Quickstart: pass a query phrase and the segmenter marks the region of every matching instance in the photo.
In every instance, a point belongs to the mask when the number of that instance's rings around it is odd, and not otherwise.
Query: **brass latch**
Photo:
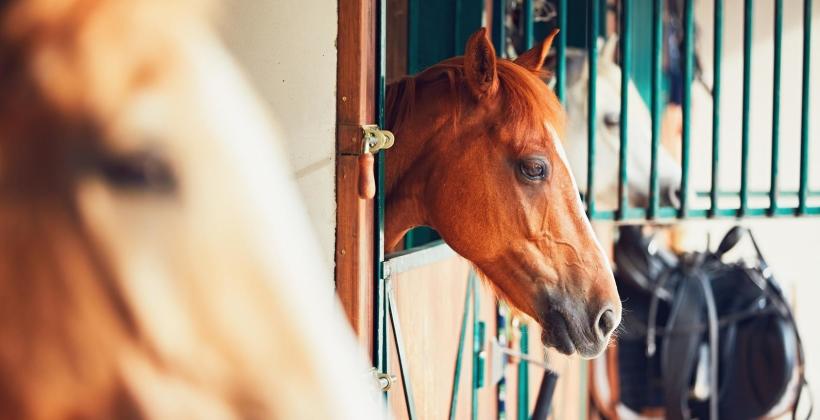
[[[364,199],[372,199],[375,195],[375,190],[374,161],[373,154],[379,151],[387,149],[393,146],[395,138],[392,132],[380,129],[377,125],[362,125],[362,144],[361,153],[359,157],[359,196]]]
[[[362,154],[372,154],[389,148],[393,146],[395,139],[394,134],[389,131],[380,129],[377,125],[362,125]]]
[[[375,380],[378,388],[380,391],[385,392],[389,391],[396,382],[398,378],[394,375],[392,375],[378,371],[374,366],[370,371],[371,374]]]

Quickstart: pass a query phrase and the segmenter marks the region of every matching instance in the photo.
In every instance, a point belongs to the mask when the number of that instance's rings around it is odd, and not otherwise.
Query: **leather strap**
[[[680,328],[688,328],[704,323],[704,301],[700,284],[687,276],[682,276],[667,322],[660,356],[666,408],[666,419],[682,420],[691,418],[688,401],[691,373],[695,366],[701,335],[697,333],[677,334],[670,333]]]
[[[709,363],[709,381],[712,392],[709,399],[710,420],[718,420],[719,396],[719,382],[718,378],[719,360],[719,330],[717,308],[714,295],[709,278],[701,271],[697,275],[705,303],[708,323],[709,349],[710,358]]]

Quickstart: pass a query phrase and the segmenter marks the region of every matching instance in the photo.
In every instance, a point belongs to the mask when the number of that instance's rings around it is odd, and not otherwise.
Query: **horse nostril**
[[[682,199],[680,187],[676,187],[672,189],[671,193],[673,204],[676,207],[680,207]]]
[[[681,203],[681,193],[680,188],[676,185],[670,185],[663,188],[661,194],[661,205],[670,207],[679,208]]]
[[[615,314],[612,309],[604,309],[599,315],[596,324],[599,333],[601,337],[606,337],[614,329],[616,325]]]

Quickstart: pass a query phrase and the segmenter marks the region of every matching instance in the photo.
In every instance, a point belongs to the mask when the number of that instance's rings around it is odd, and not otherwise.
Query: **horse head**
[[[600,54],[597,78],[596,113],[596,138],[598,150],[595,166],[596,199],[604,207],[617,208],[617,197],[619,165],[618,158],[620,146],[621,94],[621,68],[615,63],[615,52],[618,44],[616,36],[610,36],[604,45]],[[567,102],[568,134],[565,146],[570,164],[582,191],[586,190],[587,182],[588,132],[587,128],[589,71],[585,53],[577,50],[569,50],[567,56]],[[630,79],[628,93],[629,97],[628,126],[629,149],[627,156],[628,191],[631,206],[646,206],[648,201],[651,161],[651,115],[634,84]],[[664,147],[660,147],[658,157],[658,176],[661,206],[677,205],[680,183],[681,169],[679,164]]]
[[[367,366],[356,357],[355,343],[330,288],[319,281],[331,275],[315,262],[321,259],[277,141],[280,137],[208,20],[208,6],[198,1],[12,0],[0,3],[0,88],[0,287],[0,410],[4,418],[371,418],[379,409],[364,395]],[[334,342],[333,355],[323,354],[324,342]]]
[[[417,75],[392,84],[388,90],[387,109],[388,125],[396,134],[396,144],[388,153],[386,238],[394,247],[409,228],[423,224],[435,228],[452,248],[472,262],[485,279],[515,307],[536,319],[544,327],[543,342],[567,354],[576,351],[585,358],[601,354],[621,317],[621,306],[610,265],[592,230],[562,146],[565,116],[557,97],[539,77],[556,31],[540,44],[514,61],[498,59],[484,28],[468,39],[464,56],[446,60]]]

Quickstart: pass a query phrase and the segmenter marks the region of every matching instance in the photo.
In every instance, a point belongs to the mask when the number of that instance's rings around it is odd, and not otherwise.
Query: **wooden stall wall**
[[[401,330],[404,341],[409,375],[415,400],[417,419],[437,419],[448,418],[460,327],[463,315],[469,263],[459,256],[394,276],[394,285]],[[530,353],[537,358],[546,360],[560,376],[553,400],[553,419],[580,419],[586,417],[586,386],[585,363],[575,356],[567,357],[551,351],[546,354],[539,341],[540,330],[536,323],[530,322]],[[484,420],[497,419],[497,385],[490,382],[493,376],[489,340],[496,332],[496,300],[492,291],[479,280],[480,309],[478,318],[486,324],[486,366],[484,386],[478,390],[478,418]],[[465,338],[457,404],[457,419],[469,419],[471,411],[472,363],[472,321],[470,317]],[[505,364],[507,419],[516,419],[518,363]],[[400,380],[389,393],[391,406],[397,419],[408,419],[403,394],[403,385]],[[533,410],[544,370],[536,366],[529,366],[529,413]],[[392,372],[398,376],[399,368],[396,349],[391,337]]]

